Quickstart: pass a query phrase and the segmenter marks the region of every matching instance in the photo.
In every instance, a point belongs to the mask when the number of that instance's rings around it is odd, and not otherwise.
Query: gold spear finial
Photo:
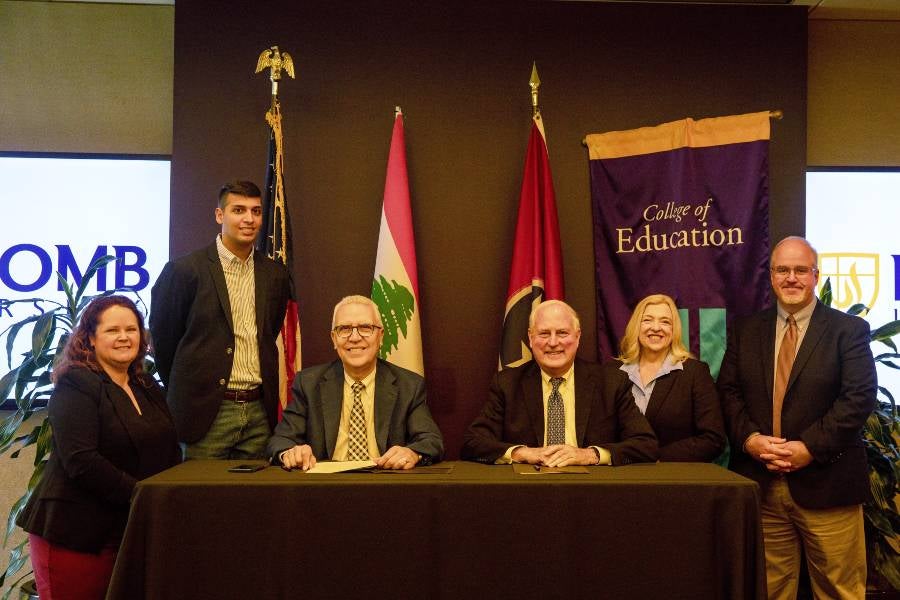
[[[531,99],[533,111],[533,115],[536,115],[540,112],[538,102],[538,96],[540,84],[540,81],[536,67],[536,62],[533,62],[533,66],[531,76],[529,81],[529,85],[531,89]]]
[[[277,45],[263,51],[259,56],[255,72],[258,73],[268,67],[270,71],[269,77],[272,83],[272,96],[276,97],[278,93],[278,82],[281,78],[281,73],[283,69],[291,78],[295,77],[293,61],[291,55],[286,52],[280,52],[279,47]]]

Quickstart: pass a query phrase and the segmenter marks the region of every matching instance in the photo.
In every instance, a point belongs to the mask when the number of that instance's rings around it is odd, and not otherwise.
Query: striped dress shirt
[[[223,245],[220,234],[216,239],[218,253],[225,276],[234,327],[235,344],[233,365],[228,384],[229,389],[250,389],[258,386],[262,383],[257,334],[255,303],[255,286],[253,252],[243,262]]]

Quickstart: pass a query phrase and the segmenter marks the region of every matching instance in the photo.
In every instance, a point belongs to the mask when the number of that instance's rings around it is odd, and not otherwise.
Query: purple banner
[[[710,145],[709,140],[729,139],[729,135],[714,130],[716,125],[733,126],[732,119],[746,119],[750,115],[698,121],[687,120],[639,130],[588,136],[595,241],[598,343],[602,358],[618,354],[618,343],[635,304],[648,294],[663,293],[672,296],[680,310],[689,348],[717,374],[725,344],[725,321],[736,315],[749,314],[769,304],[768,263],[768,115],[764,113],[764,139]],[[658,148],[662,128],[666,144],[680,146],[661,151],[641,152]],[[744,127],[735,138],[760,137],[761,123],[751,136]],[[672,140],[671,129],[681,136]]]

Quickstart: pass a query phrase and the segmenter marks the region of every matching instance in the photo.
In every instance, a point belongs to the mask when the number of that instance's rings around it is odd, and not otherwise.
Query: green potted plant
[[[879,397],[875,409],[868,419],[863,431],[867,454],[872,497],[864,506],[865,528],[870,587],[883,589],[889,586],[895,590],[900,590],[900,513],[896,502],[900,486],[900,421],[894,396],[886,387],[879,385],[878,390]],[[900,332],[900,320],[894,320],[871,331],[871,342],[876,345],[874,356],[876,363],[894,369],[900,369],[898,361],[900,354],[892,338]],[[832,302],[832,286],[827,278],[820,292],[820,300],[829,307]],[[870,310],[863,304],[856,304],[847,309],[847,314],[864,315]],[[877,352],[883,347],[887,348],[887,352]]]
[[[14,300],[9,304],[33,304],[41,307],[42,312],[14,323],[0,333],[0,340],[4,340],[6,367],[11,370],[0,380],[0,402],[13,398],[16,404],[15,411],[0,421],[0,455],[10,451],[10,458],[18,458],[23,449],[35,445],[34,469],[22,496],[13,505],[9,513],[2,547],[7,545],[17,517],[26,504],[42,475],[51,446],[51,428],[46,413],[46,402],[52,392],[51,374],[70,335],[78,323],[84,308],[93,298],[131,290],[127,288],[111,290],[92,296],[86,295],[87,287],[98,271],[117,258],[104,255],[91,263],[76,288],[57,273],[66,300],[62,303],[52,299],[34,298]],[[25,548],[27,540],[10,549],[9,563],[5,572],[0,573],[0,589],[27,565],[29,557]],[[29,333],[31,341],[31,350],[20,355],[15,355],[14,342]],[[24,423],[34,415],[44,413],[43,418],[28,432],[19,432]],[[13,582],[2,596],[2,600],[7,600],[23,579],[29,575],[30,570]],[[137,297],[138,304],[143,305],[142,301]]]

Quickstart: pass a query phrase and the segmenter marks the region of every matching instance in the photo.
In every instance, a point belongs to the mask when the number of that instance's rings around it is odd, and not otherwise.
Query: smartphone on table
[[[263,464],[243,464],[235,466],[229,468],[228,471],[234,473],[250,473],[259,471],[265,469],[267,465]]]

